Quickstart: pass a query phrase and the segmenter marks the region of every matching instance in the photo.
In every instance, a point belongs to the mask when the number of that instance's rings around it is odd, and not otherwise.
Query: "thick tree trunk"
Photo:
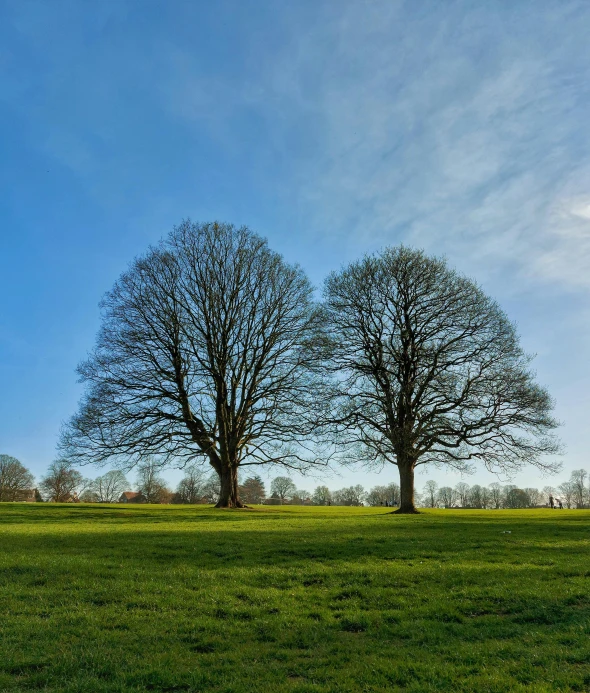
[[[215,508],[242,508],[247,507],[239,500],[237,467],[226,465],[221,467],[220,480],[221,484],[220,496]]]
[[[414,461],[409,461],[402,464],[398,464],[400,479],[400,507],[393,513],[400,514],[417,514],[418,512],[414,504]]]

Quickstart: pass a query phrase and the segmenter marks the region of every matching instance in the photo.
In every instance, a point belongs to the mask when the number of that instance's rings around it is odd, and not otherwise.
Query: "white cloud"
[[[567,201],[557,201],[545,227],[542,247],[535,253],[531,267],[537,275],[551,281],[563,283],[573,288],[590,289],[590,206],[587,202],[577,201],[571,206]]]
[[[590,197],[584,199],[584,198],[577,201],[571,206],[571,214],[576,217],[579,217],[586,220],[590,220]]]

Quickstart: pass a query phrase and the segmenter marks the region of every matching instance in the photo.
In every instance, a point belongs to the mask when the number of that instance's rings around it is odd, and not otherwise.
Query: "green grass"
[[[207,507],[0,504],[0,691],[151,691],[288,692],[411,691],[541,692],[590,690],[590,511],[427,511],[418,516],[398,517],[378,508],[265,508],[249,511],[217,511]]]

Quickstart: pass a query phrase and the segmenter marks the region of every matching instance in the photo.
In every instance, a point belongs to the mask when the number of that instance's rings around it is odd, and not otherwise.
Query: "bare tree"
[[[87,487],[79,496],[79,501],[83,503],[96,503],[100,502],[98,494],[94,491],[93,491],[91,486]]]
[[[387,505],[391,507],[398,506],[400,499],[400,490],[398,484],[393,483],[386,486],[374,486],[367,495],[366,500],[369,505],[374,507]]]
[[[203,497],[207,503],[216,504],[218,503],[220,495],[220,481],[219,477],[216,472],[212,472],[207,479],[204,486],[204,493]]]
[[[80,472],[74,469],[70,461],[63,459],[58,459],[49,466],[47,474],[42,478],[40,486],[41,490],[50,502],[69,502],[74,500],[78,500],[78,496],[88,487],[90,482],[84,478]]]
[[[528,508],[530,505],[530,499],[526,491],[514,486],[507,486],[504,500],[504,507],[510,509],[519,509]]]
[[[297,489],[295,484],[289,477],[279,476],[272,480],[271,485],[271,494],[276,498],[280,499],[281,504],[288,500],[293,496]]]
[[[219,507],[242,507],[238,490],[238,468],[245,465],[276,464],[298,469],[325,462],[323,456],[312,453],[310,442],[316,423],[323,373],[323,312],[313,300],[313,288],[301,268],[289,265],[267,246],[266,240],[246,229],[224,224],[196,224],[186,221],[172,231],[168,239],[133,263],[102,301],[103,319],[95,353],[78,368],[87,389],[80,409],[63,432],[61,448],[70,459],[99,464],[115,459],[124,467],[153,454],[163,464],[200,459],[210,464],[221,480]]]
[[[2,454],[0,457],[0,502],[14,501],[18,499],[21,492],[26,491],[31,489],[34,483],[34,477],[24,465],[17,459],[8,455]]]
[[[326,505],[330,505],[332,500],[332,495],[330,490],[326,485],[321,485],[316,487],[312,496],[312,502],[316,505],[322,506]]]
[[[572,495],[572,504],[574,504],[576,508],[583,509],[588,501],[589,497],[589,492],[586,486],[586,483],[588,479],[588,473],[583,469],[571,471],[570,481],[569,481],[572,487],[573,494]]]
[[[137,491],[145,497],[147,503],[159,504],[166,501],[170,493],[165,481],[160,475],[161,466],[156,460],[148,458],[138,466],[136,483]]]
[[[502,507],[503,499],[503,493],[502,486],[497,482],[493,482],[489,485],[490,499],[490,504],[493,509],[499,509]]]
[[[529,507],[535,507],[543,503],[543,495],[537,488],[533,487],[528,487],[524,489],[524,490],[528,497],[529,501]]]
[[[427,257],[421,252],[400,246],[368,257],[329,277],[325,286],[325,302],[331,327],[333,364],[339,375],[333,426],[342,444],[370,465],[395,464],[400,473],[401,505],[397,512],[414,513],[414,474],[416,466],[435,462],[463,470],[478,460],[490,471],[514,472],[529,463],[550,471],[557,465],[543,456],[560,451],[552,430],[558,425],[551,415],[552,402],[546,390],[535,383],[528,356],[523,353],[514,327],[494,301],[487,297],[475,283],[448,268],[442,260]]]
[[[114,503],[118,501],[122,493],[128,489],[128,482],[123,472],[119,470],[111,470],[105,474],[94,479],[89,488],[90,494],[94,493],[96,497],[96,502],[109,503]]]
[[[454,507],[459,497],[457,491],[453,488],[449,486],[443,486],[438,491],[437,498],[438,502],[442,504],[446,508],[450,508]]]
[[[470,486],[464,482],[458,482],[455,487],[455,489],[459,502],[462,507],[465,507],[469,505],[470,490]]]
[[[549,503],[549,498],[550,496],[555,497],[555,496],[557,492],[555,488],[551,486],[548,485],[543,488],[543,491],[542,502],[546,504],[547,506]]]
[[[435,508],[437,505],[437,500],[438,484],[434,480],[430,480],[425,483],[423,491],[424,501],[426,507]]]
[[[341,489],[338,490],[333,493],[333,501],[335,505],[356,506],[361,506],[364,504],[367,495],[362,485],[359,484]]]
[[[488,507],[489,501],[489,493],[487,489],[478,484],[475,484],[470,488],[467,503],[468,507],[479,509],[484,509]]]
[[[399,484],[395,482],[393,482],[385,486],[387,493],[387,499],[391,507],[392,506],[399,506],[401,502],[401,490]]]
[[[510,501],[508,500],[512,492],[518,489],[517,485],[509,484],[501,487],[501,507],[506,508],[510,508]]]
[[[571,481],[567,481],[559,485],[558,489],[560,494],[559,498],[560,498],[568,509],[571,509],[574,504],[575,494],[576,490],[574,485]]]
[[[297,489],[294,493],[291,499],[291,503],[294,505],[304,505],[307,503],[311,502],[312,494],[308,491],[304,489]]]
[[[189,504],[195,504],[201,502],[205,495],[206,475],[204,470],[200,467],[196,465],[189,465],[184,471],[185,473],[178,485],[174,502]]]

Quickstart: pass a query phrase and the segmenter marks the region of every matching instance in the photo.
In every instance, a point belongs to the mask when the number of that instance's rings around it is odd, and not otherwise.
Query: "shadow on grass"
[[[560,560],[566,572],[574,557],[586,555],[590,513],[580,513],[579,518],[561,516],[549,524],[526,516],[469,516],[458,513],[392,517],[388,512],[354,512],[349,515],[337,512],[323,514],[262,508],[258,511],[224,511],[198,506],[171,508],[65,505],[13,506],[6,504],[0,507],[0,548],[5,562],[26,552],[34,560],[85,554],[130,565],[149,559],[173,567],[186,564],[209,570],[220,567],[270,565],[286,567],[311,561],[326,563],[385,561],[392,564],[427,560],[448,567],[454,564],[505,563],[517,568],[522,563],[547,567]],[[510,524],[510,534],[503,529]]]

